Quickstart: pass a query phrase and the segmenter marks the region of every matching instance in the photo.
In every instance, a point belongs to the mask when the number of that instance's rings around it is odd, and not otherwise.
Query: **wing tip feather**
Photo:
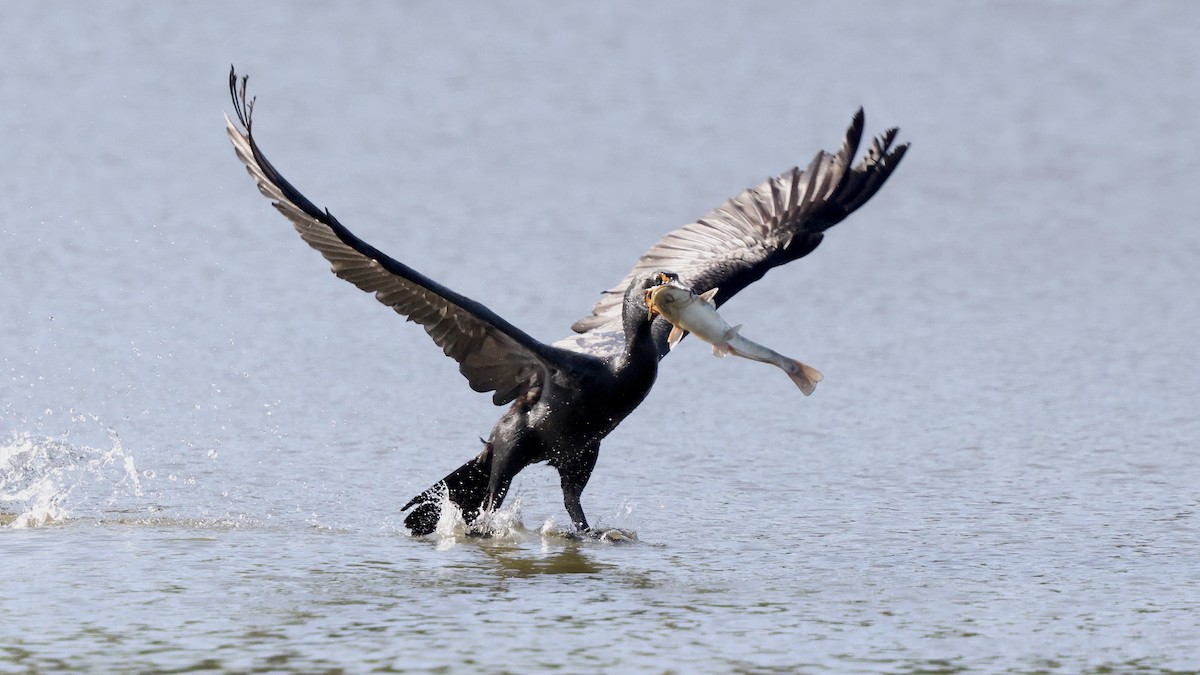
[[[908,151],[909,143],[892,146],[899,134],[898,126],[885,129],[855,164],[865,129],[865,109],[860,105],[852,116],[836,156],[820,150],[803,172],[796,166],[777,177],[742,191],[694,222],[666,233],[644,254],[616,288],[623,288],[639,273],[653,267],[686,267],[688,283],[704,277],[705,283],[734,275],[742,280],[741,285],[724,281],[716,285],[732,289],[728,297],[763,275],[768,268],[794,260],[814,250],[823,238],[822,232],[840,222],[868,201],[882,187]],[[595,303],[591,314],[571,324],[573,332],[586,333],[613,322],[622,308],[605,296]],[[706,240],[714,234],[724,238],[731,250],[723,253]],[[758,244],[759,258],[756,263],[745,255],[747,246]],[[785,250],[783,255],[772,254],[772,248]],[[696,247],[705,243],[705,251]]]

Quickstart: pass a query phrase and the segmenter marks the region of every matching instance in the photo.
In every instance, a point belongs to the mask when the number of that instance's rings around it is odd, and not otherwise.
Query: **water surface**
[[[0,133],[3,137],[0,386],[0,670],[218,670],[522,672],[1163,672],[1200,670],[1197,346],[1200,329],[1195,202],[1200,11],[1187,4],[848,5],[825,9],[762,3],[734,7],[358,4],[351,12],[314,3],[9,6],[0,33]],[[836,146],[855,108],[865,105],[869,132],[897,124],[914,148],[891,183],[808,258],[773,273],[722,310],[757,339],[820,368],[827,378],[809,399],[769,366],[713,357],[689,341],[665,362],[655,392],[606,442],[583,503],[593,522],[636,533],[636,544],[570,540],[555,474],[541,467],[521,475],[499,539],[409,538],[397,506],[473,454],[498,413],[417,330],[335,277],[255,191],[223,135],[229,62],[250,73],[262,146],[289,179],[368,241],[552,341],[664,231],[694,219],[742,188]]]

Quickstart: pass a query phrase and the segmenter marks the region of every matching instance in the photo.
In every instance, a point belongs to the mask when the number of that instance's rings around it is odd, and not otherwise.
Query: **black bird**
[[[333,272],[423,327],[445,354],[455,360],[474,391],[491,392],[495,405],[509,405],[486,440],[482,452],[407,503],[402,510],[416,507],[404,522],[415,535],[434,531],[445,495],[460,508],[467,523],[502,503],[513,478],[529,464],[547,462],[559,471],[566,509],[579,532],[590,529],[579,499],[595,466],[601,440],[641,403],[655,381],[670,325],[661,317],[649,318],[644,290],[667,282],[699,292],[719,286],[718,306],[772,269],[814,251],[826,231],[861,206],[877,192],[904,156],[908,144],[892,145],[898,129],[889,129],[874,141],[861,160],[852,165],[863,132],[863,110],[856,112],[838,153],[819,152],[804,171],[794,168],[734,197],[697,221],[668,233],[648,250],[619,284],[604,293],[589,315],[571,326],[576,334],[550,345],[536,340],[479,303],[457,293],[388,256],[352,234],[330,212],[316,207],[276,171],[258,147],[252,128],[253,99],[246,99],[246,80],[230,70],[229,86],[239,126],[227,118],[228,132],[237,153],[261,191],[291,221],[303,239],[330,261]]]

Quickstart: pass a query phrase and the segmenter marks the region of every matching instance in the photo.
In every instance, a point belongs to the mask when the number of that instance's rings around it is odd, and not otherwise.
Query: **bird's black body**
[[[403,510],[415,507],[404,522],[415,535],[433,532],[446,494],[469,522],[502,503],[513,478],[528,465],[544,461],[559,470],[566,509],[579,531],[590,529],[579,500],[595,465],[601,440],[641,403],[653,385],[671,326],[661,317],[650,317],[644,298],[646,289],[666,282],[697,291],[720,288],[715,300],[718,306],[771,269],[808,254],[818,246],[825,231],[862,205],[882,186],[907,150],[906,143],[893,147],[896,129],[885,131],[857,164],[852,164],[863,131],[862,110],[857,113],[838,154],[820,152],[806,170],[793,169],[741,193],[696,222],[674,230],[647,251],[620,284],[606,292],[589,315],[571,326],[577,334],[550,345],[532,338],[483,305],[450,290],[360,240],[327,211],[316,207],[276,171],[260,150],[252,132],[253,101],[245,99],[245,80],[230,72],[230,88],[240,128],[228,120],[228,132],[238,154],[261,191],[291,221],[303,239],[330,261],[332,271],[424,328],[437,345],[456,362],[473,390],[493,393],[493,403],[509,406],[492,430],[481,453],[404,505]]]
[[[432,532],[440,516],[443,489],[451,501],[459,505],[468,521],[475,519],[479,512],[501,504],[512,480],[524,467],[545,461],[559,471],[566,509],[577,529],[587,530],[589,526],[579,500],[595,465],[601,440],[641,403],[650,390],[656,378],[660,355],[651,332],[653,323],[644,304],[644,290],[663,282],[663,274],[653,273],[631,283],[624,297],[625,349],[611,359],[579,354],[569,370],[556,371],[545,383],[515,400],[494,426],[480,454],[405,505],[404,509],[417,506],[404,522],[415,534]]]

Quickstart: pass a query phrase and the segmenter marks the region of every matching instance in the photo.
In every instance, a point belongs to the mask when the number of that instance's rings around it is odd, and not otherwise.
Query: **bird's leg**
[[[563,482],[564,500],[564,504],[569,515],[576,529],[581,532],[586,532],[591,529],[582,508],[580,499],[583,487],[567,486],[565,478]]]
[[[470,519],[470,524],[474,524],[477,519],[484,514],[488,514],[493,513],[502,506],[511,483],[511,479],[507,479],[490,489],[484,497],[474,518]]]
[[[559,467],[561,483],[564,499],[564,505],[576,529],[581,533],[586,533],[591,529],[581,505],[581,496],[593,470],[598,456],[599,444],[594,443],[581,451],[569,464]]]

